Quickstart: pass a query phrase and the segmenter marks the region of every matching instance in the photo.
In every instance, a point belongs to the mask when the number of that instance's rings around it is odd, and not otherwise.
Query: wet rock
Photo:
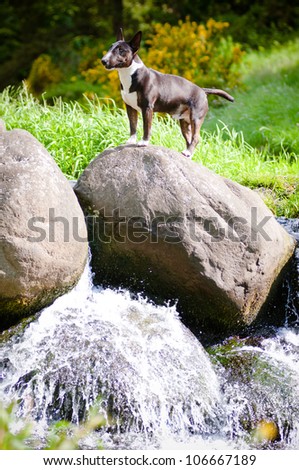
[[[195,331],[201,329],[220,332],[235,330],[252,323],[268,297],[272,287],[294,250],[295,242],[278,223],[258,195],[249,189],[222,177],[168,149],[151,146],[147,148],[128,146],[107,150],[99,155],[85,170],[74,189],[88,220],[90,244],[92,252],[92,264],[96,283],[115,286],[125,286],[144,293],[159,302],[175,300],[184,322]]]
[[[299,412],[299,404],[297,396],[298,376],[296,368],[297,359],[296,354],[297,348],[296,341],[292,345],[292,337],[288,338],[288,330],[281,329],[275,337],[269,338],[243,338],[233,337],[220,344],[207,348],[212,360],[216,366],[223,366],[222,377],[223,391],[228,405],[234,412],[234,430],[238,436],[249,433],[251,444],[259,448],[279,448],[282,441],[286,442],[289,438],[291,432],[296,434]]]
[[[5,131],[5,124],[0,122],[0,156],[2,181],[1,208],[0,273],[0,331],[17,323],[20,319],[38,311],[71,288],[78,280],[86,263],[88,249],[86,235],[86,228],[83,213],[69,183],[45,148],[28,132],[17,129],[10,131]]]

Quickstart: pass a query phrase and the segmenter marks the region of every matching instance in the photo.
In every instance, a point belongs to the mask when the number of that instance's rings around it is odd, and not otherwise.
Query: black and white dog
[[[121,94],[125,103],[130,124],[130,137],[127,143],[133,144],[137,142],[136,134],[137,130],[138,112],[142,112],[143,122],[143,139],[136,145],[147,146],[150,140],[153,112],[167,113],[179,120],[182,133],[188,148],[182,152],[184,156],[191,157],[199,140],[199,133],[208,109],[207,94],[215,94],[233,102],[234,98],[224,91],[216,89],[202,88],[181,77],[162,73],[146,67],[137,54],[139,49],[142,35],[140,30],[131,41],[125,42],[122,30],[120,29],[117,39],[102,59],[102,63],[107,70],[117,69],[121,84]]]

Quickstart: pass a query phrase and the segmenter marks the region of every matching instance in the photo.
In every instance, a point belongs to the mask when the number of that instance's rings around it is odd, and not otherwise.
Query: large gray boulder
[[[6,132],[4,123],[0,121],[0,157],[2,182],[1,207],[0,270],[0,330],[14,324],[21,318],[37,311],[49,304],[57,297],[72,287],[78,280],[85,266],[88,252],[87,234],[83,213],[70,185],[48,152],[29,132],[17,129]]]
[[[92,254],[92,264],[96,283],[127,287],[145,294],[158,301],[176,300],[183,320],[194,330],[201,328],[219,331],[234,330],[251,323],[255,318],[269,295],[271,288],[294,251],[295,242],[278,223],[258,195],[249,189],[222,177],[168,149],[151,146],[147,148],[127,146],[108,150],[99,155],[85,170],[74,189],[88,219],[89,235]]]

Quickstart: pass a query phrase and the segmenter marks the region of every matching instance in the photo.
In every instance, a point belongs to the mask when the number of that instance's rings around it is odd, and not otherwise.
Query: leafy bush
[[[227,22],[218,22],[210,18],[205,25],[192,22],[187,18],[185,22],[181,21],[175,26],[159,23],[154,25],[152,35],[146,42],[150,49],[142,49],[140,54],[146,65],[165,73],[170,73],[182,76],[200,86],[232,88],[238,84],[240,77],[237,66],[241,60],[243,53],[239,44],[235,44],[230,37],[224,37],[223,31],[230,26]],[[116,71],[107,72],[102,65],[99,56],[101,50],[85,48],[80,68],[81,73],[88,82],[101,84],[103,92],[114,99],[120,100],[118,75]]]
[[[19,419],[16,415],[17,406],[14,402],[6,406],[0,403],[0,450],[26,450],[36,446],[45,450],[77,450],[80,446],[80,441],[88,436],[95,430],[105,425],[105,420],[102,415],[98,414],[96,403],[89,411],[88,420],[82,425],[75,425],[65,421],[60,421],[50,426],[46,438],[42,444],[37,441],[37,437],[34,432],[34,423],[26,421],[25,419]],[[101,448],[101,444],[99,441],[98,448]]]
[[[62,79],[62,73],[58,67],[54,64],[51,57],[46,54],[42,54],[32,64],[29,76],[26,82],[29,89],[33,94],[38,95],[45,91],[50,85],[60,82]]]
[[[15,415],[15,405],[16,404],[12,403],[6,407],[0,404],[0,450],[20,450],[28,448],[25,442],[30,436],[32,431],[32,426],[28,423],[24,421],[20,423],[17,419]]]
[[[218,22],[212,19],[207,20],[206,25],[198,24],[187,19],[185,22],[180,21],[176,27],[169,24],[156,24],[151,38],[146,41],[150,47],[146,60],[147,65],[165,73],[171,73],[183,76],[187,79],[201,86],[214,86],[212,87],[225,86],[231,88],[238,84],[239,80],[239,74],[235,67],[240,61],[243,54],[239,45],[233,43],[230,37],[226,38],[223,34],[224,30],[229,27],[229,23],[225,22]]]

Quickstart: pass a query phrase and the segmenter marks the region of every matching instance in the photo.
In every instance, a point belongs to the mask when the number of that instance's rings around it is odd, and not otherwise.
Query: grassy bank
[[[8,130],[15,127],[26,129],[42,142],[54,158],[66,176],[71,179],[77,179],[83,170],[94,157],[104,149],[122,144],[128,136],[128,121],[124,111],[102,101],[86,101],[84,106],[74,103],[67,103],[58,99],[52,107],[37,101],[23,89],[13,92],[7,88],[0,96],[0,116],[6,123]],[[220,174],[252,188],[259,188],[268,205],[277,216],[297,217],[299,213],[299,160],[295,155],[284,150],[274,154],[265,149],[254,148],[245,141],[242,133],[230,129],[217,121],[213,134],[205,129],[202,133],[202,141],[195,153],[194,160],[199,162]],[[156,116],[154,120],[152,143],[179,150],[185,147],[177,122],[169,118],[160,118]]]
[[[277,46],[268,51],[252,52],[245,57],[242,66],[242,77],[243,89],[233,93],[236,99],[233,105],[211,109],[206,124],[206,129],[212,131],[220,118],[227,126],[243,133],[245,140],[253,146],[273,154],[279,154],[283,151],[299,156],[299,108],[298,104],[299,86],[299,39],[282,46]]]
[[[205,130],[212,132],[223,121],[228,129],[233,129],[233,133],[240,133],[247,145],[252,147],[250,162],[243,161],[240,176],[233,177],[245,185],[255,188],[261,188],[261,193],[270,207],[278,214],[291,214],[295,217],[299,217],[299,171],[298,167],[299,151],[299,108],[298,104],[299,86],[299,39],[283,45],[277,45],[266,51],[253,52],[247,55],[242,65],[242,77],[243,89],[234,91],[235,104],[227,106],[211,106],[209,114],[204,125]],[[227,138],[231,137],[231,132],[227,132]],[[237,171],[238,163],[235,167]]]

